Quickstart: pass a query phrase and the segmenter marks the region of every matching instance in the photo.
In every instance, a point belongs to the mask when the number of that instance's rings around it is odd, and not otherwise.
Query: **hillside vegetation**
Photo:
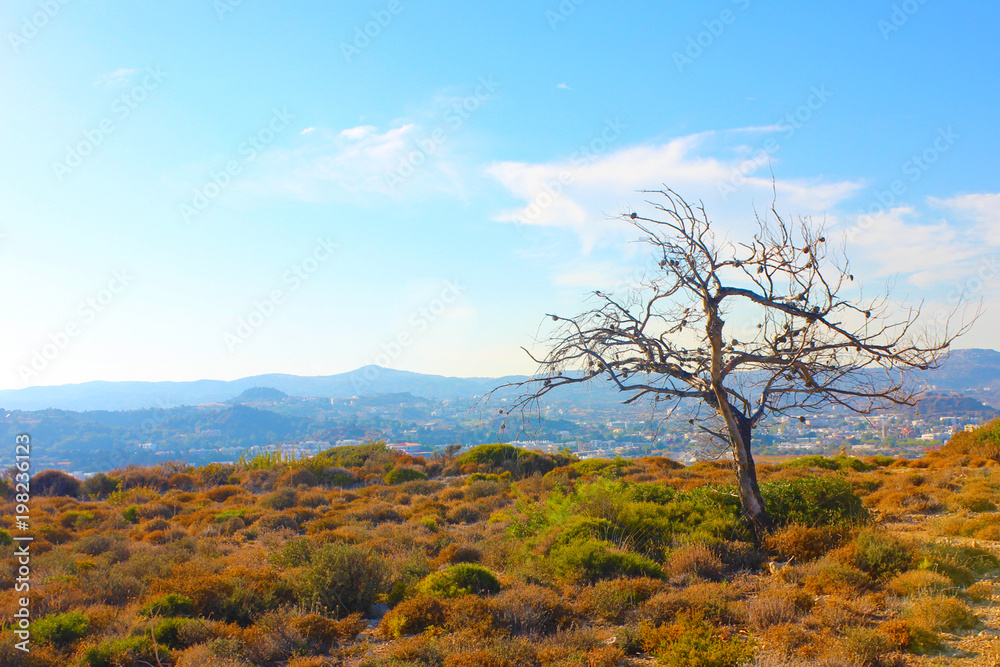
[[[762,544],[755,544],[743,521],[728,464],[704,462],[685,467],[666,458],[590,460],[531,452],[504,445],[483,445],[454,458],[424,460],[389,450],[381,443],[336,448],[298,462],[264,454],[232,465],[131,467],[82,482],[51,470],[32,479],[32,652],[16,652],[10,623],[18,603],[10,547],[2,571],[0,665],[60,666],[165,665],[204,667],[362,665],[373,667],[446,667],[666,665],[685,667],[798,666],[992,665],[1000,658],[993,601],[999,562],[991,550],[1000,533],[1000,425],[993,423],[920,460],[804,457],[781,466],[760,465],[761,490],[779,528]],[[6,484],[0,541],[11,544],[15,498]]]

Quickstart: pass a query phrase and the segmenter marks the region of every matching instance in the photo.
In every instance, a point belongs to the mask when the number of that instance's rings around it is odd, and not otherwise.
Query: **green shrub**
[[[394,485],[417,480],[423,480],[428,478],[427,474],[421,471],[412,468],[404,467],[396,467],[384,476],[386,484]]]
[[[428,575],[417,584],[417,590],[425,595],[450,598],[468,594],[480,595],[497,593],[500,589],[500,585],[494,574],[483,566],[471,563],[458,563]]]
[[[655,562],[641,555],[620,549],[610,542],[589,537],[565,540],[552,548],[548,556],[548,561],[560,576],[573,580],[587,582],[624,577],[662,577],[662,570]]]
[[[76,641],[87,634],[89,624],[87,616],[83,612],[77,611],[46,616],[35,621],[31,627],[32,635],[35,641],[42,644],[49,644],[61,647]]]
[[[167,646],[173,649],[185,648],[204,641],[210,637],[211,632],[207,625],[201,619],[181,618],[162,618],[153,622],[153,635],[157,643]],[[142,628],[143,633],[148,632],[148,628]]]
[[[823,526],[853,525],[867,521],[870,517],[861,500],[847,481],[836,477],[804,477],[795,479],[763,482],[760,486],[767,510],[774,523],[779,527],[794,523],[812,527]]]
[[[660,629],[661,640],[655,654],[661,664],[673,667],[743,667],[754,657],[754,647],[735,636],[726,638],[715,628],[697,616],[681,614],[675,624]]]
[[[481,466],[495,473],[509,472],[516,477],[524,477],[539,473],[545,474],[564,462],[569,462],[567,457],[545,455],[510,445],[497,443],[480,445],[461,455],[456,461],[457,465],[462,466],[471,464]]]
[[[132,637],[106,640],[83,651],[81,658],[81,664],[87,667],[119,667],[124,665],[155,664],[156,660],[156,651],[150,637],[146,636]],[[167,651],[166,647],[159,647],[160,655],[166,655]]]
[[[286,488],[266,496],[260,500],[260,505],[267,508],[278,510],[283,510],[296,506],[298,495],[294,489]]]
[[[130,523],[134,524],[138,522],[138,511],[139,507],[136,505],[132,505],[122,510],[122,514],[125,520]]]
[[[960,546],[943,543],[935,543],[924,546],[919,552],[917,558],[917,569],[937,572],[948,577],[957,585],[964,587],[973,584],[981,575],[1000,567],[1000,561],[990,552],[972,546]]]
[[[855,660],[860,667],[878,667],[883,664],[883,660],[893,651],[892,641],[886,636],[873,629],[858,627],[845,629],[843,644],[848,655]]]
[[[346,613],[366,612],[380,594],[386,592],[388,581],[387,570],[381,559],[368,551],[352,545],[333,543],[317,547],[310,560],[310,565],[297,574],[293,583],[300,603],[307,605],[316,605],[324,609]]]
[[[193,612],[194,606],[193,600],[189,597],[173,593],[157,597],[142,608],[142,613],[147,616],[173,617],[180,616],[188,616]]]
[[[913,561],[913,552],[896,537],[880,531],[865,529],[860,532],[854,542],[854,565],[874,578],[879,578],[892,576],[908,569]]]

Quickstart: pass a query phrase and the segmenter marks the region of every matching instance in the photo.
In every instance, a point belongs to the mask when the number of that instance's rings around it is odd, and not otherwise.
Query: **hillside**
[[[1000,563],[992,549],[1000,532],[1000,461],[995,447],[979,450],[976,443],[997,441],[996,424],[971,435],[960,450],[935,453],[920,461],[809,457],[778,466],[760,465],[761,488],[777,528],[762,544],[755,544],[742,521],[728,465],[702,462],[686,468],[668,459],[583,461],[487,444],[454,458],[418,459],[371,444],[331,449],[312,459],[287,462],[266,455],[232,465],[133,467],[81,482],[58,473],[35,474],[29,531],[13,527],[14,493],[4,481],[0,542],[31,532],[32,653],[18,654],[10,625],[0,632],[0,666],[50,667],[158,664],[166,666],[412,667],[640,667],[850,666],[983,667],[1000,659],[1000,607],[995,603]],[[10,620],[19,610],[12,550],[5,551],[0,614]]]
[[[187,382],[92,382],[69,385],[31,387],[13,390],[0,390],[0,405],[9,410],[43,410],[49,408],[80,411],[95,410],[131,410],[226,402],[245,391],[266,387],[295,397],[340,398],[397,393],[409,393],[429,399],[444,400],[470,399],[488,392],[505,383],[521,380],[525,376],[457,378],[416,373],[372,366],[367,366],[351,372],[334,375],[308,377],[279,374],[259,375],[231,381],[202,380]],[[987,403],[995,403],[991,391],[1000,396],[1000,353],[994,350],[970,349],[953,351],[942,368],[919,376],[931,390],[943,391],[972,392]],[[614,406],[621,398],[609,387],[596,385],[588,387],[570,387],[552,400],[554,405]]]

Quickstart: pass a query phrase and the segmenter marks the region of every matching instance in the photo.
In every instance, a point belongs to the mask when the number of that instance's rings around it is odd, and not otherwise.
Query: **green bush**
[[[780,527],[794,523],[812,527],[821,526],[841,526],[854,525],[868,521],[870,516],[861,499],[846,480],[833,477],[805,477],[796,479],[764,482],[760,486],[767,510],[774,523]]]
[[[908,569],[913,562],[913,552],[897,538],[886,533],[868,529],[860,531],[854,542],[854,565],[859,569],[868,573],[874,578],[890,577]]]
[[[963,602],[953,597],[943,596],[932,596],[918,599],[911,603],[905,611],[905,616],[918,626],[930,631],[951,633],[961,629],[972,629],[978,625],[979,620],[970,608]]]
[[[755,652],[754,647],[735,636],[727,638],[721,635],[718,630],[699,617],[681,613],[676,624],[660,630],[663,640],[655,653],[660,663],[672,667],[741,667],[752,660]]]
[[[83,651],[81,658],[81,664],[87,667],[119,667],[124,665],[155,664],[156,658],[153,642],[148,636],[139,636],[126,638],[106,640]],[[167,647],[159,647],[160,655],[167,655]]]
[[[620,549],[610,542],[589,537],[576,537],[557,544],[551,549],[547,560],[559,576],[578,581],[591,582],[622,577],[662,577],[662,571],[655,562],[641,555]]]
[[[396,467],[384,476],[386,484],[394,485],[417,480],[423,480],[428,478],[427,474],[421,471],[412,468],[404,467]]]
[[[180,616],[188,616],[193,612],[194,606],[193,600],[189,597],[182,595],[171,593],[156,598],[142,608],[142,613],[147,616],[173,617]]]
[[[380,594],[386,592],[388,581],[387,570],[381,559],[368,551],[352,545],[337,543],[322,545],[313,552],[309,565],[296,575],[294,584],[299,602],[305,605],[316,605],[331,612],[337,611],[345,613],[366,612]]]
[[[524,477],[539,473],[544,474],[564,463],[569,461],[569,457],[545,455],[509,445],[496,443],[480,445],[461,455],[456,461],[457,465],[462,466],[472,464],[481,466],[495,473],[509,472],[516,477]]]
[[[86,635],[89,624],[88,619],[84,613],[76,611],[60,614],[50,615],[36,620],[31,627],[33,637],[36,642],[61,647],[76,641]]]
[[[125,520],[130,523],[134,524],[138,522],[138,515],[137,515],[139,507],[136,505],[132,505],[122,510],[122,514]]]
[[[920,550],[917,556],[917,569],[937,572],[949,578],[957,585],[965,587],[975,583],[980,576],[995,569],[1000,568],[1000,561],[991,553],[985,550],[970,546],[961,546],[942,543],[927,544]]]
[[[500,591],[500,585],[494,574],[483,566],[471,563],[458,563],[431,574],[420,581],[417,585],[418,592],[431,596],[451,598],[467,594],[483,595],[494,594]]]
[[[276,510],[282,510],[296,506],[298,495],[294,489],[286,488],[266,496],[259,501],[261,506]]]
[[[157,643],[167,646],[173,649],[185,648],[204,641],[209,638],[211,632],[207,625],[201,619],[181,618],[163,618],[155,621],[153,625],[153,635]],[[142,628],[143,633],[148,632],[148,628]]]

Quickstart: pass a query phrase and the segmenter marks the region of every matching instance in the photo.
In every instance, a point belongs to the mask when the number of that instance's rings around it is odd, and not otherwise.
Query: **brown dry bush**
[[[890,581],[887,588],[894,593],[900,596],[913,596],[940,593],[955,587],[953,583],[947,576],[928,570],[910,570],[901,573]]]
[[[276,479],[274,486],[278,488],[314,487],[318,484],[318,480],[315,474],[306,468],[301,467],[297,467],[289,470]]]
[[[537,585],[529,584],[505,590],[493,597],[491,601],[497,624],[515,634],[538,633],[549,633],[564,629],[572,623],[575,617],[573,611],[564,601],[560,595],[550,589]]]
[[[225,485],[212,488],[202,494],[209,500],[215,502],[223,502],[237,496],[248,496],[247,491],[240,486],[234,485]]]
[[[787,561],[794,558],[796,563],[805,563],[822,557],[838,546],[845,537],[844,530],[834,527],[810,527],[797,524],[792,524],[777,531],[765,539],[765,547],[780,558]]]
[[[809,613],[815,604],[813,596],[795,586],[780,583],[776,583],[765,588],[750,600],[748,604],[748,617],[750,626],[757,632],[761,632],[772,626],[796,622],[803,616]]]
[[[578,604],[581,614],[588,616],[594,616],[611,622],[620,623],[636,608],[664,588],[664,581],[653,578],[622,578],[601,581],[583,589],[578,596]]]
[[[437,598],[425,595],[419,595],[403,601],[387,613],[382,619],[379,625],[379,630],[382,635],[391,638],[419,634],[433,627],[443,627],[446,619],[446,609],[444,604]]]
[[[714,581],[721,579],[723,568],[723,562],[715,552],[704,544],[694,544],[677,548],[671,552],[664,567],[665,572],[669,575],[675,577],[679,576],[690,575]]]
[[[462,631],[481,636],[493,636],[499,631],[495,623],[494,608],[488,600],[476,595],[467,595],[447,600],[441,600],[447,609],[447,615],[445,627],[449,632],[457,632]]]
[[[746,620],[746,609],[734,604],[734,591],[725,583],[698,583],[684,588],[658,593],[640,605],[631,615],[634,621],[647,621],[657,625],[675,620],[679,614],[685,613],[698,615],[711,622],[723,625],[740,623]]]
[[[433,562],[437,566],[458,563],[479,563],[482,559],[482,553],[478,548],[467,545],[449,544],[440,550]]]
[[[941,596],[931,596],[917,599],[909,604],[905,612],[907,619],[917,626],[935,632],[954,632],[958,630],[975,628],[978,624],[979,620],[972,610],[963,602],[953,597]]]
[[[538,661],[545,666],[550,664],[571,667],[612,667],[622,664],[625,654],[618,645],[608,645],[603,636],[590,629],[561,632],[547,637],[536,646]]]

